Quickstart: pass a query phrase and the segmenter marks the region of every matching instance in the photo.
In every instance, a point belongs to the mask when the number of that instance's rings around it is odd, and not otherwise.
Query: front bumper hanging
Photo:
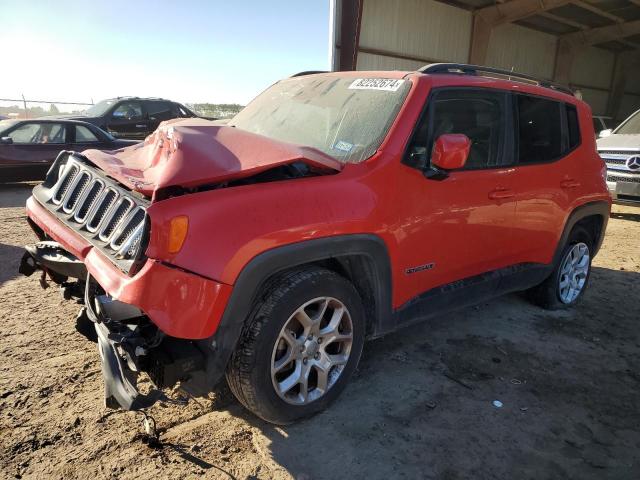
[[[96,285],[89,275],[85,292],[85,303],[86,315],[95,325],[105,387],[105,405],[110,408],[121,408],[125,410],[138,410],[147,408],[165,397],[161,390],[153,389],[147,394],[141,394],[137,387],[137,378],[141,368],[138,360],[139,356],[146,354],[148,350],[148,346],[142,336],[134,329],[128,328],[124,321],[133,321],[144,316],[140,310],[133,306],[110,299],[107,295],[96,295]],[[154,342],[159,343],[161,336],[160,332]]]

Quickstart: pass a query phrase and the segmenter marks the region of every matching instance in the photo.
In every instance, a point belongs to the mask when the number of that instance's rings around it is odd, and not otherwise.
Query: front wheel
[[[572,306],[581,299],[587,287],[590,276],[592,256],[592,239],[586,230],[577,226],[572,232],[551,275],[540,285],[530,290],[530,296],[534,302],[547,309],[560,309]]]
[[[234,394],[244,406],[260,417],[273,423],[285,424],[321,411],[342,391],[356,367],[360,357],[364,340],[364,312],[358,293],[350,282],[334,272],[319,268],[309,268],[288,273],[272,282],[247,321],[237,348],[232,357],[227,372],[227,379]]]

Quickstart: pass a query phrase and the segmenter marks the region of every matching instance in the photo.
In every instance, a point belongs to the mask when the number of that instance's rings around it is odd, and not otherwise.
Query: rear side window
[[[552,161],[559,158],[563,152],[563,133],[562,117],[564,113],[564,104],[551,100],[525,95],[518,95],[516,99],[518,112],[518,155],[519,163],[536,163]]]

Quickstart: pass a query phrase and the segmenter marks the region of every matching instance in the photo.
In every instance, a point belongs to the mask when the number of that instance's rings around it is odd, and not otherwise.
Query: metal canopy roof
[[[494,19],[502,17],[507,21],[540,31],[559,36],[578,34],[586,38],[593,34],[595,41],[590,44],[615,52],[634,50],[640,50],[640,0],[497,0],[438,0],[444,3],[469,10],[479,15],[486,15]]]

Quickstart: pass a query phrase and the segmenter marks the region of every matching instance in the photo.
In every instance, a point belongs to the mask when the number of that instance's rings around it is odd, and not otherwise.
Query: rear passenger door
[[[580,186],[580,160],[577,148],[581,142],[577,111],[575,106],[557,100],[525,94],[515,94],[514,98],[516,142],[516,163],[514,179],[517,194],[516,219],[514,238],[519,263],[550,263],[573,201]]]
[[[145,102],[146,113],[148,120],[149,129],[148,133],[155,131],[161,122],[175,118],[178,116],[174,111],[172,103],[167,101],[160,101],[150,100]]]

